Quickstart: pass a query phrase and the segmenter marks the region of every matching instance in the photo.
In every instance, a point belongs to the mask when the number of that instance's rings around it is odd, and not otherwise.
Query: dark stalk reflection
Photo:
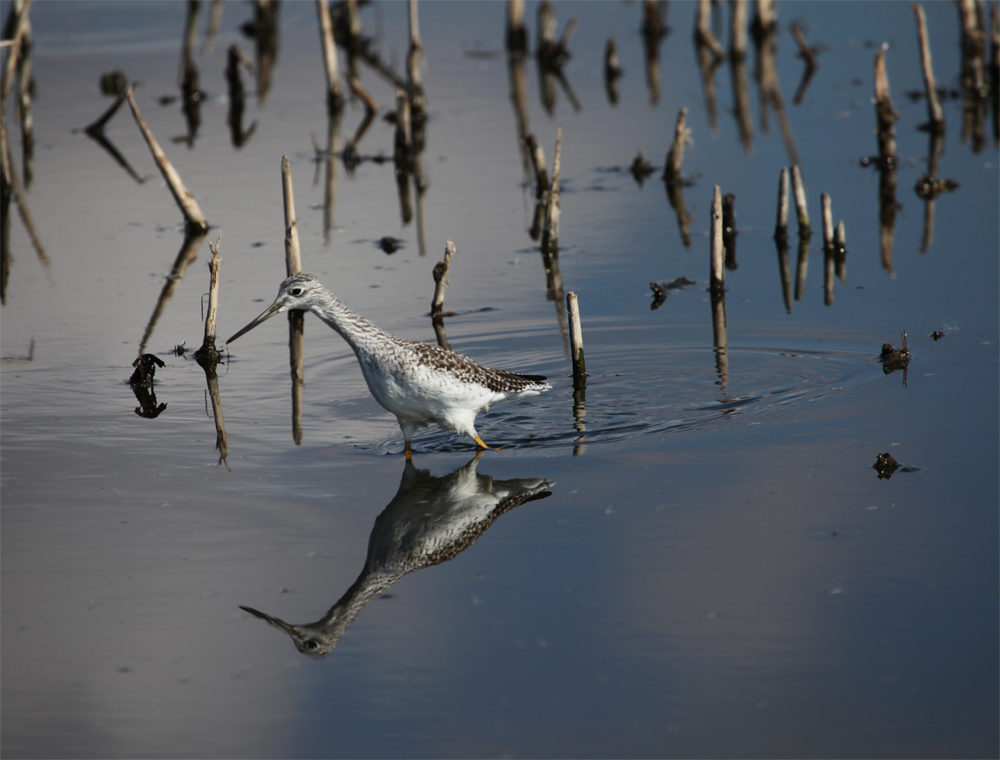
[[[961,37],[962,67],[960,79],[964,106],[961,143],[971,142],[971,149],[974,154],[979,154],[985,145],[985,127],[987,104],[990,88],[987,78],[985,63],[986,44],[985,23],[982,6],[978,6],[973,0],[961,0],[957,3],[962,31]]]
[[[122,87],[114,102],[99,118],[85,128],[84,133],[96,142],[139,184],[143,184],[150,176],[142,177],[136,172],[128,161],[109,140],[104,132],[104,128],[107,123],[117,112],[126,99],[126,88]]]
[[[256,72],[257,80],[257,104],[264,104],[270,87],[271,77],[278,55],[278,19],[280,4],[277,0],[254,0],[254,19],[241,26],[241,32],[255,43]]]
[[[186,135],[174,138],[174,142],[182,142],[192,149],[201,123],[200,110],[203,94],[200,89],[199,73],[193,59],[193,51],[197,29],[200,4],[199,0],[188,0],[184,39],[182,47],[180,69],[178,77],[178,84],[182,94],[182,109],[187,127]]]
[[[712,312],[713,342],[716,361],[716,370],[718,378],[717,384],[726,392],[729,378],[727,323],[724,289],[710,289],[710,296]]]
[[[443,477],[432,476],[429,470],[420,470],[408,459],[396,495],[377,518],[370,535],[365,563],[357,579],[324,616],[315,622],[296,625],[249,607],[240,607],[289,635],[300,653],[315,656],[324,656],[334,651],[344,633],[371,600],[383,594],[405,575],[452,559],[471,546],[501,515],[525,503],[550,496],[554,481],[541,478],[498,480],[476,472],[482,452],[465,465]]]
[[[652,0],[645,0],[643,7],[643,18],[641,28],[641,33],[643,44],[646,79],[651,107],[659,103],[660,92],[661,74],[659,55],[659,48],[662,41],[670,31],[666,21],[667,2]]]
[[[233,147],[238,149],[247,143],[254,133],[257,123],[255,119],[248,128],[243,130],[243,117],[245,109],[245,90],[241,75],[241,65],[245,66],[253,74],[253,64],[248,57],[237,44],[233,43],[228,49],[225,76],[228,85],[229,101],[229,110],[227,118],[227,123],[230,128],[231,140]]]
[[[711,31],[709,24],[710,6],[709,0],[699,0],[696,28],[694,35],[696,58],[701,77],[705,100],[705,105],[711,132],[717,135],[719,128],[717,114],[715,86],[714,79],[715,73],[724,61],[724,54],[721,46]]]
[[[785,109],[778,74],[777,57],[777,15],[774,2],[769,1],[757,3],[757,11],[752,28],[756,51],[756,68],[755,75],[759,90],[761,132],[767,136],[769,132],[768,107],[773,108],[791,163],[797,166],[800,162]]]
[[[747,0],[733,0],[732,5],[731,35],[729,56],[734,105],[733,113],[745,154],[750,155],[753,150],[753,132],[752,113],[746,67],[747,20],[746,13]]]
[[[189,228],[186,233],[181,247],[176,257],[170,272],[167,277],[141,339],[139,346],[138,353],[142,355],[158,321],[191,263],[197,258],[198,249],[208,232]]]
[[[674,181],[666,180],[665,186],[668,202],[675,213],[682,242],[685,248],[691,248],[691,237],[689,228],[691,221],[691,217],[687,210],[683,192],[684,185],[684,181]]]
[[[154,380],[156,369],[165,367],[165,363],[158,357],[152,354],[142,354],[134,360],[132,367],[136,368],[128,382],[133,391],[139,406],[134,409],[136,415],[149,419],[156,419],[167,407],[166,403],[157,403],[154,386]]]
[[[880,252],[882,266],[891,277],[893,273],[893,254],[894,228],[897,211],[899,207],[896,201],[897,182],[896,177],[896,152],[895,123],[899,118],[892,101],[884,56],[889,46],[884,43],[874,60],[875,102],[877,125],[876,131],[879,149],[878,162],[879,175],[880,231]]]
[[[33,180],[34,137],[32,107],[32,101],[34,93],[34,80],[32,74],[33,37],[30,20],[27,13],[27,4],[24,3],[23,29],[20,38],[17,62],[17,109],[21,129],[22,151],[22,167],[24,187],[30,190]],[[12,32],[18,13],[17,2],[11,9],[8,20],[8,32]],[[13,35],[8,33],[4,39],[11,39]]]
[[[556,85],[561,86],[574,111],[580,112],[581,106],[573,90],[565,76],[563,69],[571,55],[568,48],[569,41],[576,27],[578,20],[576,16],[571,17],[564,28],[562,37],[557,40],[556,35],[557,22],[553,5],[547,0],[543,0],[538,9],[538,37],[536,53],[540,84],[540,90],[543,106],[550,117],[554,116],[557,99]]]
[[[47,280],[50,276],[51,262],[38,235],[28,206],[25,192],[20,181],[10,153],[6,124],[0,121],[0,193],[0,211],[2,211],[2,225],[0,225],[0,285],[0,302],[5,303],[11,265],[9,211],[11,201],[16,199],[18,212],[25,230],[43,267]]]

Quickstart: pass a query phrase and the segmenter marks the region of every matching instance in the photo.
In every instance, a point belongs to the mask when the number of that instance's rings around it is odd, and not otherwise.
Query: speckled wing
[[[525,375],[510,371],[483,367],[468,357],[433,344],[412,341],[409,346],[414,352],[421,363],[447,373],[463,383],[478,383],[494,393],[516,393],[533,390],[538,391],[547,390],[550,386],[545,382],[547,377],[536,375]]]

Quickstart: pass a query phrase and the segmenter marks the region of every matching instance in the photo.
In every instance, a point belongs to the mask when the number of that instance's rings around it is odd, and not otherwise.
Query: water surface
[[[777,64],[791,144],[772,108],[764,129],[751,44],[746,65],[754,132],[748,149],[740,138],[729,62],[714,71],[715,128],[691,40],[695,5],[670,4],[655,93],[644,64],[638,3],[556,4],[559,27],[579,15],[564,73],[579,111],[560,84],[549,114],[533,57],[525,61],[529,125],[551,161],[557,128],[562,128],[560,275],[580,299],[589,376],[584,399],[575,398],[560,304],[552,299],[531,227],[535,188],[525,184],[499,3],[421,3],[428,113],[421,223],[402,223],[392,159],[394,127],[378,118],[358,147],[367,160],[349,177],[337,161],[334,200],[326,228],[325,162],[313,150],[328,134],[314,5],[282,5],[278,56],[263,103],[246,71],[248,140],[234,147],[224,71],[227,46],[254,47],[239,31],[252,9],[228,3],[212,51],[203,50],[204,6],[195,57],[205,95],[192,142],[175,95],[185,4],[34,4],[35,150],[27,202],[52,265],[42,267],[12,205],[9,273],[2,325],[3,754],[12,757],[875,757],[997,756],[998,716],[998,155],[990,120],[979,152],[962,133],[963,100],[948,98],[940,173],[960,186],[936,198],[931,239],[914,185],[927,166],[926,104],[903,93],[922,89],[912,12],[906,3],[780,3]],[[280,156],[291,159],[304,264],[352,308],[403,338],[431,341],[431,270],[449,239],[456,243],[445,324],[450,345],[485,364],[550,376],[552,392],[480,416],[479,435],[496,448],[475,461],[471,442],[432,428],[416,436],[413,468],[404,465],[399,425],[371,399],[347,344],[318,320],[308,317],[300,442],[295,443],[285,321],[276,318],[236,342],[217,378],[228,451],[221,461],[205,372],[175,345],[200,345],[208,243],[221,235],[220,334],[229,336],[269,304],[284,275]],[[150,332],[148,323],[182,244],[181,217],[125,107],[105,130],[140,182],[81,130],[112,102],[98,93],[99,76],[116,68],[145,83],[137,104],[213,226]],[[898,119],[898,203],[891,268],[880,252],[878,171],[859,162],[875,152],[872,59],[883,40]],[[787,306],[773,232],[778,175],[798,154],[815,227],[800,297]],[[738,268],[726,272],[726,348],[715,337],[707,281],[712,185],[736,196]],[[295,624],[314,623],[343,600],[360,599],[330,654],[318,659],[301,655],[287,636],[240,606]],[[954,90],[961,71],[957,10],[944,3],[926,5],[938,83]],[[684,161],[688,246],[659,175],[682,106],[693,134]],[[405,5],[385,3],[363,11],[384,60],[401,68],[408,38]],[[847,228],[847,270],[828,293],[819,225],[821,191]],[[145,348],[167,363],[156,375],[157,417],[144,417],[126,380],[147,331]],[[794,20],[823,52],[801,104],[792,103],[803,69],[787,27]],[[614,35],[623,69],[616,105],[605,94],[602,51]],[[906,372],[885,373],[878,352],[906,331],[912,358]],[[385,113],[394,107],[395,88],[364,66],[361,80]],[[653,311],[649,281],[694,280]],[[640,186],[628,169],[638,150],[659,169]],[[364,116],[355,104],[340,123],[341,146]],[[886,451],[902,466],[886,480],[871,465]],[[12,152],[20,171],[20,129],[8,115]],[[351,596],[352,583],[376,576],[372,593]],[[375,244],[388,234],[404,242],[391,256]],[[712,22],[728,45],[729,8]],[[793,225],[789,262],[795,278],[799,248]],[[536,4],[525,12],[534,39]]]

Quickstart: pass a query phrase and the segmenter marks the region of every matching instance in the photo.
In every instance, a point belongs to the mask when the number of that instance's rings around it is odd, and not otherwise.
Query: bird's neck
[[[334,296],[330,295],[326,303],[318,306],[313,306],[310,310],[337,332],[357,352],[364,349],[371,340],[373,336],[388,335],[370,321],[353,312],[337,300]]]

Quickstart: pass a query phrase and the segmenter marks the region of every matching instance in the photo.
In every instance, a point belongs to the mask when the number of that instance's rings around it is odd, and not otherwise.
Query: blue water
[[[503,40],[502,3],[420,3],[428,109],[421,253],[417,222],[402,223],[392,163],[363,162],[350,178],[338,163],[330,230],[324,230],[325,164],[312,147],[327,140],[323,74],[313,4],[282,4],[277,62],[263,103],[244,69],[250,139],[238,149],[230,141],[224,53],[234,41],[254,59],[254,44],[238,31],[252,9],[227,3],[212,50],[202,48],[210,4],[202,4],[195,58],[205,96],[191,146],[175,95],[185,3],[48,3],[32,5],[35,149],[27,203],[52,265],[42,267],[12,205],[11,264],[2,321],[2,754],[17,757],[996,757],[998,748],[998,155],[988,108],[983,149],[962,138],[962,100],[948,98],[940,173],[960,186],[935,198],[932,237],[925,248],[925,205],[913,189],[927,162],[926,104],[904,94],[922,88],[912,11],[907,3],[779,3],[778,77],[815,227],[802,294],[787,310],[773,233],[779,172],[792,161],[773,109],[763,130],[752,40],[746,64],[753,118],[752,151],[740,144],[728,61],[714,73],[718,131],[713,133],[691,38],[696,5],[670,3],[655,105],[644,73],[639,3],[556,3],[560,33],[572,13],[580,17],[564,72],[580,111],[559,84],[552,116],[543,108],[535,59],[525,60],[529,125],[551,165],[557,128],[562,128],[560,266],[564,289],[579,295],[589,376],[584,399],[575,401],[560,303],[550,300],[537,244],[529,235],[535,190],[524,182]],[[551,392],[481,414],[476,429],[494,449],[475,462],[472,442],[432,428],[414,439],[414,472],[405,468],[398,424],[370,398],[349,347],[320,321],[308,317],[300,442],[294,437],[285,321],[276,318],[241,338],[218,373],[227,449],[221,459],[206,377],[189,352],[201,343],[206,243],[161,313],[145,348],[165,361],[154,387],[162,412],[148,420],[125,381],[181,242],[181,217],[125,107],[105,129],[142,184],[81,131],[112,102],[97,92],[100,75],[117,68],[147,84],[135,96],[145,118],[221,239],[220,335],[231,335],[269,304],[284,273],[280,156],[291,159],[304,265],[354,309],[400,337],[430,341],[431,270],[449,239],[456,243],[444,320],[452,347],[488,365],[550,376]],[[871,61],[883,41],[897,111],[898,201],[891,272],[879,254],[879,174],[860,160],[876,152]],[[737,269],[726,271],[726,346],[714,338],[708,283],[709,207],[714,185],[736,196]],[[378,580],[324,658],[301,655],[285,633],[240,609],[246,606],[293,625],[313,623],[354,598],[363,578]],[[690,246],[685,246],[659,173],[682,105],[693,135],[684,157]],[[939,86],[956,89],[961,65],[957,8],[925,3]],[[361,20],[388,64],[401,69],[408,37],[404,4],[366,6]],[[819,223],[821,192],[847,227],[847,267],[828,304]],[[803,70],[787,28],[793,20],[822,52],[801,105],[791,103]],[[614,35],[623,71],[616,106],[604,93],[603,50]],[[358,146],[364,156],[392,155],[393,127],[378,118]],[[909,367],[886,375],[877,355],[907,332]],[[364,65],[361,80],[384,112],[394,108],[395,89]],[[653,311],[649,282],[694,279]],[[640,187],[628,170],[638,150],[658,169]],[[513,504],[516,481],[545,484],[543,498]],[[24,167],[14,109],[6,117],[15,167]],[[349,107],[340,126],[341,146],[362,121],[362,108]],[[712,16],[716,36],[729,45],[729,6]],[[871,465],[887,451],[901,467],[886,480]],[[375,244],[386,234],[404,241],[391,257]],[[793,221],[789,255],[793,287],[799,250]],[[534,40],[537,4],[528,2],[525,17]]]

